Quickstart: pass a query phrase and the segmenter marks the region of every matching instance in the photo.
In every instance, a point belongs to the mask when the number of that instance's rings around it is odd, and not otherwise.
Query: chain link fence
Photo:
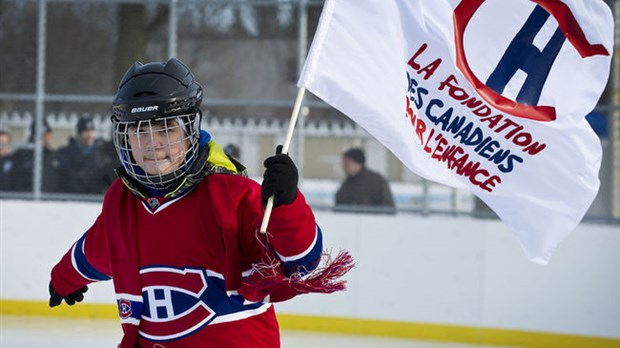
[[[41,0],[2,0],[0,4],[0,112],[0,138],[4,143],[2,153],[11,153],[12,165],[2,161],[3,171],[12,166],[21,167],[19,174],[10,179],[3,177],[0,187],[0,198],[98,200],[115,176],[112,168],[118,164],[110,138],[110,105],[118,83],[126,69],[135,61],[161,61],[173,56],[183,60],[204,86],[203,125],[221,145],[236,144],[251,177],[261,180],[262,162],[283,139],[297,91],[296,83],[321,12],[323,1],[305,0]],[[441,186],[419,178],[402,165],[398,159],[342,114],[308,94],[290,152],[300,168],[302,188],[315,208],[331,208],[334,193],[343,177],[340,162],[341,152],[352,145],[366,149],[369,167],[388,178],[399,210],[427,213],[468,214],[488,215],[488,210],[469,193]],[[609,85],[597,109],[587,117],[603,143],[604,155],[601,171],[601,189],[587,216],[591,220],[618,222],[620,218],[620,76],[615,62]],[[81,140],[97,142],[96,154],[79,153]],[[618,13],[616,0],[607,2]],[[81,139],[83,133],[89,133],[90,139]],[[95,132],[80,132],[84,127]]]

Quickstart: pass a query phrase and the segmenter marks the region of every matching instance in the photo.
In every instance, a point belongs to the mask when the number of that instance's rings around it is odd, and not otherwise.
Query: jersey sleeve
[[[267,229],[269,233],[267,234],[268,242],[272,246],[278,257],[282,261],[285,275],[289,275],[295,272],[300,272],[304,274],[316,268],[320,259],[323,250],[322,241],[322,231],[316,223],[314,214],[306,202],[305,198],[301,192],[298,192],[296,199],[290,204],[279,206],[273,209]]]
[[[62,296],[65,296],[82,287],[93,282],[107,280],[111,279],[111,269],[108,261],[107,252],[107,242],[105,237],[103,219],[101,214],[91,228],[86,231],[72,246],[65,254],[62,258],[59,263],[54,266],[51,272],[51,280],[54,290]]]
[[[214,186],[221,194],[235,197],[235,210],[242,247],[245,253],[249,252],[254,262],[260,262],[260,251],[266,247],[274,251],[282,264],[284,274],[288,276],[295,272],[306,273],[316,268],[322,253],[322,238],[321,231],[316,223],[314,214],[308,205],[302,193],[298,192],[296,199],[290,204],[279,206],[273,209],[268,225],[266,245],[261,245],[263,237],[257,235],[264,216],[264,209],[261,197],[261,186],[254,181],[244,178],[236,178],[229,176],[220,176],[221,182]],[[221,192],[223,186],[227,186],[226,190]]]

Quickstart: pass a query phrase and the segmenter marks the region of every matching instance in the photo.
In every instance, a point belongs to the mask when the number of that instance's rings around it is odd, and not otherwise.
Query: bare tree
[[[116,83],[120,81],[128,67],[136,61],[143,61],[147,60],[146,50],[148,42],[152,35],[163,27],[167,22],[168,10],[167,6],[156,5],[150,12],[154,12],[154,15],[149,16],[149,8],[144,4],[118,4],[118,32],[116,46],[116,52],[114,58],[114,71],[113,78]]]

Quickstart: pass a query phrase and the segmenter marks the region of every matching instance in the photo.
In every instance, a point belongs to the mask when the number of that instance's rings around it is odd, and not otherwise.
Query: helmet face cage
[[[121,121],[113,118],[114,126],[113,139],[120,161],[128,174],[143,185],[156,189],[165,189],[180,181],[190,170],[198,153],[200,130],[200,115],[198,111],[193,113],[162,117],[156,117],[134,121]]]

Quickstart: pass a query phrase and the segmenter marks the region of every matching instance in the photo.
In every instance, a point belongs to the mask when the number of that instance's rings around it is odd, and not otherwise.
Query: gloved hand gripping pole
[[[299,114],[301,106],[306,89],[305,87],[301,87],[298,91],[288,128],[285,140],[283,145],[282,152],[283,154],[287,154],[292,138],[295,127]],[[260,231],[262,234],[266,233],[268,224],[273,207],[274,201],[274,196],[272,195],[268,200],[266,205],[265,210],[264,216],[261,224]]]

